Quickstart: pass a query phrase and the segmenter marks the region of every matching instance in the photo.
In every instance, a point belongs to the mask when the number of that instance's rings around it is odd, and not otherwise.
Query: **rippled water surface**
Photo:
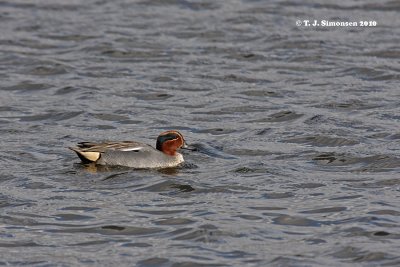
[[[96,266],[365,266],[400,266],[400,53],[400,1],[344,1],[327,4],[327,1],[199,1],[189,0],[115,1],[90,0],[86,1],[0,0],[0,165],[0,265],[71,266],[79,265]],[[186,163],[179,168],[163,170],[140,170],[84,166],[68,147],[79,141],[136,140],[154,145],[158,133],[169,129],[178,129],[198,150],[184,153]],[[295,22],[299,20],[377,21],[377,27],[298,27]]]

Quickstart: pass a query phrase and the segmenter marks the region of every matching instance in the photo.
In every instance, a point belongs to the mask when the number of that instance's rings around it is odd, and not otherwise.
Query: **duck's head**
[[[183,148],[187,148],[187,146],[184,139],[182,134],[175,130],[169,130],[171,131],[167,131],[163,132],[158,136],[156,145],[156,149],[168,155],[174,156],[177,154],[176,150]]]

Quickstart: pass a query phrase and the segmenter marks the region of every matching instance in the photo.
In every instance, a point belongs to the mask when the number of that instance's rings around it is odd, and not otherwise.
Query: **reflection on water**
[[[0,265],[187,266],[342,266],[358,264],[364,266],[399,265],[399,207],[398,202],[400,161],[398,83],[399,78],[398,23],[399,3],[387,0],[374,5],[357,1],[335,4],[316,1],[312,4],[287,1],[57,1],[21,1],[0,1],[0,132],[1,136],[0,165]],[[154,145],[157,134],[168,129],[180,130],[195,150],[184,151],[185,163],[175,168],[148,170],[80,164],[78,158],[66,148],[81,140],[136,140]],[[378,27],[329,28],[297,27],[296,20],[327,18],[336,21],[340,12],[341,20],[365,19],[377,21]]]

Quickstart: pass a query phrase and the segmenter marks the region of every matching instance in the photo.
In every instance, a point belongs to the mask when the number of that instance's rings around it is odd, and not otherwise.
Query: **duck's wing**
[[[149,145],[133,141],[120,141],[118,142],[105,142],[101,143],[89,142],[81,142],[77,145],[80,150],[90,152],[104,152],[108,150],[128,151],[135,150],[139,150],[145,148],[147,148]]]
[[[77,144],[77,147],[70,147],[68,148],[76,152],[80,159],[84,162],[95,162],[100,158],[102,153],[109,151],[117,151],[124,152],[133,151],[137,152],[146,151],[153,149],[152,147],[146,144],[141,143],[133,141],[121,141],[117,142],[105,142],[101,143],[89,142],[81,142]]]

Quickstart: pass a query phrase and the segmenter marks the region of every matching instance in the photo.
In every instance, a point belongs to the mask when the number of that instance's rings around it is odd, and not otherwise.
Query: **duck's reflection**
[[[120,171],[130,171],[134,170],[141,171],[156,171],[163,174],[175,176],[179,173],[182,168],[182,167],[161,168],[159,169],[135,169],[127,167],[121,166],[108,166],[100,165],[93,163],[86,163],[88,164],[80,163],[75,164],[80,168],[82,168],[86,171],[93,174],[105,172]]]
[[[118,170],[122,169],[122,168],[114,166],[110,167],[111,166],[98,165],[94,163],[89,163],[85,164],[83,163],[77,164],[86,171],[93,174],[97,173],[114,171],[118,169]]]
[[[93,174],[106,174],[106,177],[103,177],[102,181],[107,181],[114,180],[119,178],[124,179],[129,176],[124,175],[131,173],[135,171],[146,172],[150,172],[154,173],[157,172],[164,175],[173,176],[177,176],[180,172],[185,166],[176,167],[159,169],[134,169],[126,167],[116,166],[109,166],[97,165],[93,163],[85,164],[81,163],[77,163],[75,167],[82,169],[87,172]],[[141,190],[159,192],[169,192],[172,194],[187,192],[191,192],[195,190],[191,185],[185,184],[177,183],[173,177],[164,180],[160,183],[148,185],[143,184],[136,190]]]
[[[180,168],[176,167],[172,167],[174,168],[167,168],[157,169],[158,172],[163,174],[176,176],[179,172]]]

